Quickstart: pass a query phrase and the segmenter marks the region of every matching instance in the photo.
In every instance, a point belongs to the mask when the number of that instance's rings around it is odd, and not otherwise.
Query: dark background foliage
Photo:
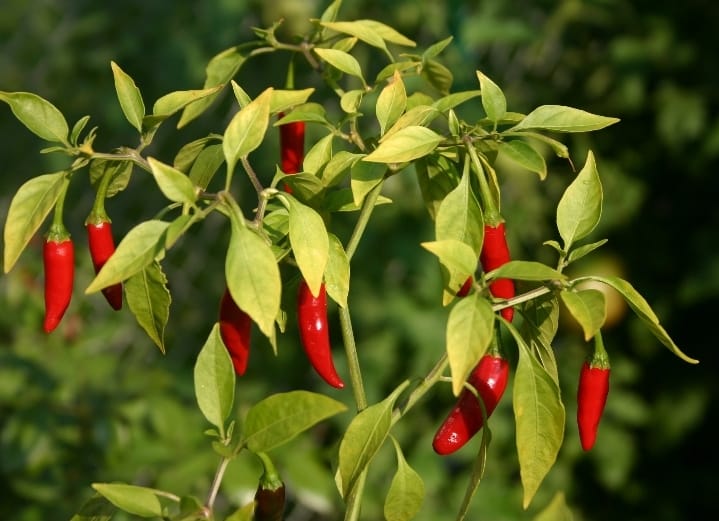
[[[662,348],[620,303],[609,306],[619,319],[604,336],[613,364],[612,390],[596,448],[582,454],[574,427],[576,373],[587,350],[569,318],[555,344],[568,419],[565,446],[529,512],[522,513],[510,398],[504,400],[493,417],[493,438],[486,474],[473,505],[473,519],[528,519],[559,490],[564,490],[577,519],[693,520],[714,507],[717,423],[716,351],[710,341],[719,288],[719,218],[715,208],[719,151],[718,76],[714,55],[719,9],[714,3],[692,0],[679,3],[617,0],[435,2],[347,0],[341,18],[375,18],[396,27],[424,47],[452,34],[455,39],[442,58],[455,76],[453,90],[476,88],[475,69],[481,69],[506,91],[510,110],[525,112],[540,104],[559,103],[621,118],[621,123],[596,134],[567,136],[574,164],[582,165],[588,147],[596,152],[605,192],[604,220],[593,235],[610,243],[582,268],[622,274],[644,294],[680,347],[703,363],[689,367]],[[67,519],[91,493],[90,482],[121,480],[203,497],[218,462],[201,433],[206,426],[194,405],[191,366],[212,325],[223,286],[222,261],[228,240],[223,219],[210,219],[175,247],[164,262],[173,296],[167,355],[161,355],[135,324],[128,311],[114,315],[98,295],[84,297],[81,292],[92,276],[82,225],[93,201],[86,184],[73,183],[67,221],[78,245],[77,291],[63,325],[50,337],[41,333],[42,283],[39,237],[0,286],[0,519],[16,521]],[[278,1],[188,2],[127,0],[115,7],[87,0],[4,0],[0,28],[0,90],[35,92],[57,104],[71,123],[88,113],[100,132],[94,148],[105,151],[136,140],[116,101],[109,62],[114,59],[137,81],[147,105],[166,92],[201,87],[206,61],[220,50],[252,38],[251,29],[285,17],[280,33],[286,39],[325,7],[320,2]],[[370,401],[377,401],[401,379],[425,373],[442,348],[446,311],[437,308],[440,280],[434,259],[417,245],[433,235],[413,177],[409,171],[390,182],[385,191],[397,203],[379,209],[353,262],[351,304]],[[428,493],[420,519],[448,519],[460,501],[476,444],[444,460],[431,453],[431,437],[453,400],[442,386],[396,428],[410,461],[425,479]],[[554,260],[542,241],[556,237],[553,208],[572,174],[566,162],[553,161],[550,176],[544,183],[526,172],[503,170],[503,209],[516,258]],[[339,501],[329,469],[331,447],[324,447],[343,424],[333,423],[277,452],[276,460],[289,485],[293,519],[335,519]],[[327,390],[307,367],[291,324],[276,359],[257,334],[248,372],[239,384],[237,399],[242,410],[268,393],[297,388]],[[63,168],[60,158],[37,153],[45,145],[25,130],[4,104],[0,106],[0,214],[5,215],[12,195],[29,177]],[[119,236],[164,204],[149,177],[137,173],[129,190],[107,204]],[[210,113],[182,131],[161,130],[149,153],[170,160],[184,142],[224,128],[232,111],[227,96]],[[232,465],[222,491],[223,505],[241,505],[250,498],[259,472],[257,462],[243,457]],[[273,56],[247,62],[237,80],[252,96],[267,84],[283,86],[285,64]],[[370,488],[366,519],[380,519],[382,492],[391,476],[393,452],[382,450]],[[275,169],[277,140],[270,131],[268,143],[252,158],[268,180]],[[345,240],[354,216],[338,218],[338,232]],[[318,82],[300,68],[298,87]]]

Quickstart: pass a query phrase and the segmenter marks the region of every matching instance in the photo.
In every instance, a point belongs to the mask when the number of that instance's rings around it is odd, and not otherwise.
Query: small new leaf
[[[593,154],[590,150],[587,157],[586,163],[573,182],[568,186],[558,204],[557,211],[557,226],[564,243],[564,250],[568,251],[573,243],[587,236],[596,226],[601,218],[603,194],[601,182],[597,170]]]
[[[133,79],[127,74],[112,60],[111,65],[118,99],[125,117],[138,132],[142,133],[142,124],[145,113],[145,106],[140,92]]]
[[[166,285],[167,279],[159,263],[153,262],[142,270],[129,278],[125,282],[124,287],[127,304],[139,324],[158,347],[164,355],[165,352],[164,335],[165,328],[169,318],[169,310],[171,302],[171,295]]]
[[[506,113],[507,106],[505,97],[501,89],[488,77],[478,70],[476,73],[480,83],[482,102],[483,107],[487,116],[496,126],[497,122],[503,118]]]

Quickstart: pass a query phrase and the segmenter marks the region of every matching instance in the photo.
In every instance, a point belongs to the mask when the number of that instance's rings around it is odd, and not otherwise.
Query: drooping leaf
[[[554,496],[548,505],[533,518],[533,521],[574,521],[574,517],[566,502],[565,494],[559,490]]]
[[[465,243],[454,239],[445,239],[440,241],[434,241],[421,243],[421,246],[438,257],[442,270],[443,279],[445,290],[452,296],[456,294],[469,276],[475,272],[477,265],[477,255],[471,247]],[[453,298],[443,298],[443,305],[448,304]]]
[[[334,234],[329,234],[329,256],[325,272],[325,282],[327,294],[342,307],[347,307],[347,298],[349,293],[350,273],[350,264],[346,253],[339,239]]]
[[[198,355],[194,370],[194,381],[195,393],[198,405],[204,417],[217,428],[223,438],[225,435],[225,421],[229,417],[234,400],[235,384],[235,374],[230,356],[222,340],[218,323],[216,323]]]
[[[289,202],[289,237],[295,259],[304,279],[307,283],[313,295],[318,296],[329,255],[329,239],[321,216],[314,210],[308,206],[304,205],[291,196],[283,195]]]
[[[475,251],[475,257],[479,256],[483,240],[483,232],[484,228],[482,211],[470,185],[470,177],[467,173],[462,178],[458,186],[447,195],[440,205],[435,220],[435,236],[438,241],[449,239],[458,240],[470,246]]]
[[[444,138],[428,128],[420,126],[408,126],[394,133],[388,138],[380,143],[378,147],[362,160],[368,162],[391,163],[400,163],[414,160],[430,154],[439,144]]]
[[[320,48],[313,48],[314,52],[324,61],[341,71],[352,76],[359,77],[364,85],[365,82],[363,76],[361,67],[358,61],[351,55],[345,52],[336,49]]]
[[[514,139],[516,140],[501,141],[499,145],[499,152],[512,162],[530,171],[538,174],[540,180],[544,180],[547,175],[547,166],[543,156],[530,145],[523,141]]]
[[[255,453],[269,451],[286,443],[298,435],[324,420],[346,410],[346,406],[340,402],[322,394],[305,391],[293,391],[271,395],[256,404],[248,411],[243,430],[243,436],[248,448]]]
[[[167,286],[167,279],[159,263],[153,262],[134,275],[128,278],[124,285],[125,294],[128,307],[135,317],[138,323],[163,353],[165,353],[164,333],[169,317],[169,310],[171,302],[171,296]]]
[[[186,204],[193,204],[197,199],[198,195],[190,178],[178,170],[151,157],[148,160],[154,177],[162,193],[171,201]]]
[[[350,184],[354,200],[355,205],[360,207],[368,193],[383,181],[386,170],[386,165],[379,163],[369,163],[362,161],[357,161],[352,167],[350,172],[351,178]]]
[[[560,293],[560,297],[567,308],[583,329],[585,341],[589,341],[600,329],[604,323],[606,316],[606,307],[604,293],[595,289],[588,289],[581,291],[571,291],[565,290]]]
[[[495,315],[489,302],[478,293],[473,293],[457,302],[450,312],[446,332],[446,347],[451,372],[453,393],[457,396],[462,391],[464,384],[470,373],[488,349],[494,334],[494,325]]]
[[[270,103],[273,89],[270,87],[264,91],[254,100],[238,112],[232,119],[226,128],[223,140],[223,149],[228,168],[231,172],[239,159],[248,155],[257,148],[262,142],[269,123],[269,117]]]

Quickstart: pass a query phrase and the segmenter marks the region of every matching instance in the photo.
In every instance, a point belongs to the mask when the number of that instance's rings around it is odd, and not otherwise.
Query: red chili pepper
[[[483,426],[483,418],[481,405],[474,394],[469,389],[464,389],[460,395],[456,404],[442,424],[435,435],[433,445],[435,452],[441,455],[447,455],[456,451],[466,444]],[[507,384],[509,371],[509,363],[504,357],[488,354],[483,357],[470,375],[468,381],[477,391],[479,396],[482,400],[488,417],[493,413],[504,392]]]
[[[86,222],[86,227],[90,252],[96,275],[115,251],[115,246],[112,231],[111,222],[108,220],[101,220],[97,222]],[[101,290],[104,296],[113,309],[118,310],[122,309],[122,284],[118,283]]]
[[[236,373],[241,376],[245,373],[247,367],[250,349],[251,319],[248,314],[241,310],[234,301],[231,296],[227,287],[221,300],[219,315],[220,332],[222,340],[228,351],[231,357]]]
[[[43,257],[45,278],[44,285],[45,314],[43,328],[46,333],[52,332],[59,324],[70,303],[73,288],[74,272],[74,246],[67,232],[56,234],[51,232],[44,244],[43,251]]]
[[[459,297],[464,297],[468,295],[472,287],[474,280],[472,276],[471,276],[466,279],[466,280],[461,287],[457,293],[458,298]]]
[[[584,362],[581,368],[577,396],[577,421],[580,439],[583,450],[588,451],[594,446],[598,428],[605,406],[609,389],[610,366],[608,356],[604,348],[600,333],[596,333],[595,342],[595,350],[591,360]]]
[[[304,158],[304,145],[305,123],[301,121],[280,125],[281,170],[286,174],[294,174],[302,171],[302,167]],[[280,118],[284,115],[280,113]]]
[[[500,222],[497,226],[484,225],[484,239],[480,256],[480,261],[484,271],[488,272],[497,268],[510,261],[511,259],[506,239],[504,222]],[[511,279],[501,278],[493,281],[489,286],[490,293],[497,298],[508,299],[515,296],[515,288],[514,283]],[[511,322],[513,318],[514,312],[512,306],[501,310],[500,312],[505,319]]]
[[[317,297],[313,296],[306,282],[302,280],[299,286],[297,311],[300,336],[303,347],[312,365],[319,375],[330,385],[336,388],[343,388],[344,384],[335,369],[332,357],[327,320],[327,308],[326,291],[324,282],[321,286],[320,291]]]

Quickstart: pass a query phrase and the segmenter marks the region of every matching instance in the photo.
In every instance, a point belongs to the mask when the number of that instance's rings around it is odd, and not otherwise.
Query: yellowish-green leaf
[[[132,126],[136,128],[138,132],[142,132],[142,124],[145,113],[145,107],[140,92],[132,78],[127,74],[112,60],[111,65],[113,73],[116,91],[123,113]]]
[[[128,513],[147,518],[162,516],[162,506],[154,490],[149,488],[118,483],[93,483],[92,488],[118,508]]]
[[[384,134],[386,130],[396,122],[405,110],[407,102],[407,96],[403,80],[399,72],[395,71],[395,73],[388,85],[383,88],[378,97],[376,105],[376,115],[380,125],[380,134]]]
[[[198,195],[190,178],[178,170],[153,158],[148,158],[152,173],[161,191],[170,201],[189,204],[193,204],[196,200]]]
[[[596,166],[593,153],[589,151],[585,165],[571,184],[568,186],[558,204],[556,217],[558,230],[564,242],[564,249],[568,251],[573,243],[587,236],[596,226],[601,218],[603,194],[601,183]]]
[[[589,289],[581,291],[570,291],[566,290],[561,292],[560,296],[563,302],[571,314],[583,329],[585,341],[589,341],[600,329],[604,323],[606,316],[606,308],[604,292],[594,289]]]
[[[47,141],[67,144],[69,128],[64,116],[53,104],[38,95],[27,92],[6,92],[0,91],[0,101],[6,102],[17,119],[29,130],[41,138]]]
[[[397,461],[397,470],[390,484],[384,504],[384,515],[386,521],[411,521],[419,511],[423,501],[425,490],[423,480],[419,475],[407,462],[400,446],[396,439],[391,437],[395,449]]]
[[[422,126],[408,126],[398,131],[384,141],[373,151],[362,160],[367,162],[390,163],[399,163],[411,161],[415,159],[423,157],[431,153],[439,144],[443,140],[443,136],[436,133],[430,129]]]
[[[228,168],[231,172],[239,159],[248,155],[262,144],[269,120],[270,103],[273,89],[269,87],[254,100],[235,115],[227,127],[223,139],[223,149]]]
[[[352,76],[359,77],[364,85],[365,83],[360,64],[353,56],[343,51],[325,48],[314,48],[314,52],[324,61],[341,71]]]
[[[222,340],[218,322],[213,328],[206,342],[198,355],[194,370],[194,385],[197,402],[202,413],[208,421],[217,428],[222,438],[225,436],[225,420],[229,417],[234,400],[235,384],[235,374],[229,354]]]

